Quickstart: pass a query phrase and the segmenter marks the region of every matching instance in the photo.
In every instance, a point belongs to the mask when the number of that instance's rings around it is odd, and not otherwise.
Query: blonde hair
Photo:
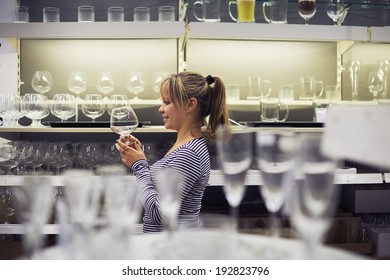
[[[179,72],[181,73],[171,75],[164,80],[161,85],[161,91],[167,92],[173,103],[178,103],[182,106],[188,104],[190,99],[194,98],[197,100],[200,107],[199,114],[201,125],[206,127],[206,136],[211,142],[215,142],[216,136],[216,131],[219,125],[229,125],[229,114],[226,103],[226,96],[224,82],[218,77],[214,77],[210,76],[204,77],[201,74],[193,72]],[[209,117],[208,121],[205,120]]]

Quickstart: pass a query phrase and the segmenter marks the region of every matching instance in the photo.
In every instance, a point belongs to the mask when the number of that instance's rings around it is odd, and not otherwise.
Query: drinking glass
[[[81,146],[80,145],[78,159],[79,157],[79,162],[84,168],[94,170],[98,167],[103,163],[103,151],[100,143],[90,142],[85,142]]]
[[[14,186],[13,191],[15,196],[16,206],[16,214],[20,223],[24,226],[23,244],[27,259],[39,258],[38,252],[42,248],[44,241],[43,226],[48,222],[52,208],[54,188],[50,176],[25,176],[21,186]]]
[[[77,106],[75,97],[71,94],[59,93],[60,94],[55,94],[53,97],[52,103],[50,107],[50,110],[53,115],[61,119],[61,123],[66,121],[70,118],[76,115]]]
[[[110,126],[112,131],[122,136],[130,135],[138,126],[139,124],[138,118],[135,112],[129,104],[128,106],[115,108],[111,111]],[[126,143],[128,145],[132,144],[128,139]]]
[[[127,74],[127,79],[126,86],[127,90],[135,95],[134,99],[139,99],[137,95],[145,90],[145,84],[142,72],[138,71],[132,71]]]
[[[43,22],[49,23],[54,22],[60,22],[60,9],[57,7],[47,7],[43,8]]]
[[[103,157],[104,165],[116,165],[121,164],[121,158],[115,146],[115,143],[109,142],[110,143],[106,143],[104,149],[103,154],[104,152]]]
[[[0,217],[2,217],[2,221],[5,225],[9,223],[9,218],[15,214],[15,209],[13,206],[12,199],[13,201],[13,195],[10,188],[3,188],[5,189],[0,189]]]
[[[68,166],[72,163],[72,157],[69,149],[65,142],[52,142],[48,144],[45,155],[45,164],[50,168],[54,169],[54,174],[56,175],[60,175],[62,169]]]
[[[119,107],[123,107],[129,105],[129,101],[126,95],[119,94],[117,95],[112,95],[110,98],[109,103],[107,107],[107,111],[110,116],[112,111],[115,108]]]
[[[315,258],[315,247],[323,242],[325,235],[331,224],[331,217],[334,213],[338,205],[339,191],[339,187],[334,184],[335,171],[337,167],[337,162],[333,159],[326,156],[321,149],[322,135],[315,133],[301,133],[298,138],[298,145],[296,159],[295,183],[290,193],[291,197],[290,205],[291,209],[291,219],[294,227],[302,237],[305,247],[306,258],[311,259]]]
[[[308,24],[310,19],[315,15],[316,11],[316,0],[298,0],[298,12],[301,17],[305,20],[305,24]]]
[[[161,83],[171,74],[167,71],[158,71],[154,73],[152,77],[152,87],[154,91],[155,92],[159,94],[160,92]]]
[[[107,11],[107,18],[108,22],[123,22],[124,20],[124,9],[123,7],[115,6],[111,6],[113,7],[109,7]]]
[[[83,103],[82,104],[82,111],[84,115],[92,119],[92,122],[95,122],[96,118],[97,118],[103,115],[105,111],[105,104],[103,103],[103,99],[101,95],[99,94],[88,94],[84,99]]]
[[[29,7],[25,6],[17,6],[19,7],[15,7],[13,13],[13,22],[16,23],[28,23],[29,21]]]
[[[32,169],[32,173],[35,174],[37,173],[37,168],[41,167],[45,162],[45,156],[46,152],[47,144],[46,142],[32,142],[32,148],[30,158],[29,156],[26,160],[26,166]]]
[[[94,22],[95,20],[95,8],[92,6],[84,5],[78,7],[78,22]]]
[[[100,92],[106,95],[114,91],[115,87],[115,85],[112,72],[108,71],[102,71],[98,73],[97,80],[97,84],[96,89]]]
[[[256,158],[258,167],[264,184],[260,188],[261,194],[265,202],[266,207],[271,214],[271,235],[275,237],[280,233],[278,231],[279,227],[276,215],[281,209],[285,201],[287,193],[293,182],[293,175],[295,156],[296,145],[295,141],[296,137],[294,133],[290,132],[259,131],[256,135]]]
[[[31,119],[32,120],[31,127],[43,127],[43,126],[40,121],[40,120],[44,118],[50,114],[50,108],[49,104],[48,99],[47,97],[41,94],[33,93],[27,93],[23,96],[21,110],[26,117]]]
[[[373,95],[374,100],[377,100],[379,94],[382,92],[383,88],[383,73],[379,71],[370,71],[368,77],[368,88],[369,92]]]
[[[344,0],[328,0],[326,8],[327,14],[332,20],[333,21],[333,25],[337,25],[339,19],[343,14],[345,10],[345,7]]]
[[[88,82],[87,75],[84,71],[72,71],[69,76],[67,86],[68,90],[78,95],[86,91]]]
[[[15,94],[0,94],[0,117],[2,118],[3,122],[2,126],[4,127],[8,126],[9,127],[14,127],[18,125],[18,119],[22,117],[23,115],[21,111],[21,98],[19,95]]]
[[[252,147],[253,137],[252,133],[245,131],[246,130],[240,131],[240,130],[232,132],[231,128],[224,126],[220,126],[217,131],[217,154],[220,166],[223,174],[224,182],[223,190],[226,198],[231,208],[232,228],[236,232],[238,228],[239,206],[245,193],[246,187],[245,183],[247,170],[249,169],[252,163],[253,148]]]
[[[134,21],[137,22],[149,22],[150,20],[150,8],[146,7],[135,7],[134,10]]]
[[[53,81],[52,76],[50,72],[46,70],[39,70],[34,73],[31,83],[32,88],[38,93],[43,94],[47,93],[51,90],[53,85]]]
[[[14,141],[12,141],[8,142],[0,143],[0,167],[2,167],[6,169],[6,175],[11,175],[11,170],[19,165],[20,161],[21,151],[18,147],[18,143]]]

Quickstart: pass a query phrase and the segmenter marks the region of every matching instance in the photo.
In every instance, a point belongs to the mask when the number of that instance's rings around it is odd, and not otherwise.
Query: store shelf
[[[390,173],[384,173],[384,182],[386,183],[390,183]]]
[[[185,26],[184,22],[138,22],[101,22],[85,23],[71,22],[49,23],[0,23],[0,38],[40,39],[73,39],[80,38],[84,39],[99,38],[133,38],[138,39],[179,38],[184,35]]]
[[[195,22],[190,24],[190,39],[219,39],[242,40],[272,40],[295,41],[328,41],[333,42],[346,40],[359,41],[368,41],[367,27],[349,26],[312,25],[286,24],[265,24],[261,23],[249,24],[225,23],[213,23]]]
[[[390,26],[386,26],[388,27],[371,27],[371,42],[378,43],[390,43]]]

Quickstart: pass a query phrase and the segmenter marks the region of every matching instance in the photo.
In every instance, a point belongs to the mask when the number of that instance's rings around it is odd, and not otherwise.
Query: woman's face
[[[162,94],[162,104],[159,109],[160,114],[161,113],[163,120],[165,128],[174,130],[178,131],[182,126],[184,124],[187,117],[187,113],[186,112],[181,105],[177,103],[173,103],[169,96],[169,94],[163,91]]]

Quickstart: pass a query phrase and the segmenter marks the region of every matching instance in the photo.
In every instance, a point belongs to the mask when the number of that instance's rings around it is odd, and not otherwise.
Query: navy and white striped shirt
[[[155,170],[168,167],[177,170],[179,173],[184,175],[184,182],[181,194],[182,199],[179,211],[179,222],[192,223],[198,222],[199,215],[203,194],[208,183],[210,175],[210,158],[205,138],[196,138],[181,146],[156,162],[150,167],[146,160],[139,160],[134,163],[131,168],[139,183],[141,188],[141,198],[144,209],[143,226],[143,231],[147,233],[154,232],[158,232],[163,230],[163,218],[160,207],[160,203],[157,191],[155,187],[154,174]]]

